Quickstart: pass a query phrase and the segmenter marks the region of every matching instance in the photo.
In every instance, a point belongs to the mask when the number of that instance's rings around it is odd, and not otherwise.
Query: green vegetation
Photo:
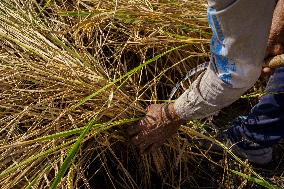
[[[136,148],[129,143],[125,130],[129,124],[134,124],[143,116],[145,107],[149,104],[167,101],[172,88],[190,69],[207,60],[209,55],[208,43],[211,35],[206,20],[206,2],[202,0],[182,1],[158,1],[138,0],[128,1],[72,0],[68,1],[58,0],[5,0],[0,2],[0,160],[0,188],[150,188],[183,188],[214,187],[218,186],[226,188],[262,186],[268,188],[278,188],[270,181],[265,179],[247,163],[240,160],[225,147],[225,152],[221,161],[222,154],[211,154],[196,147],[195,139],[200,138],[222,145],[206,132],[206,126],[211,124],[212,119],[190,122],[180,130],[179,134],[157,151],[151,154],[140,154]],[[250,102],[256,101],[249,93],[243,99]],[[250,93],[258,96],[260,87],[255,87]],[[184,84],[175,97],[181,94],[188,86]]]

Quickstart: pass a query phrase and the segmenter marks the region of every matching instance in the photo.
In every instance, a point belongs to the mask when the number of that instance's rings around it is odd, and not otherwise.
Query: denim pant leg
[[[284,67],[276,69],[274,74],[271,77],[269,81],[265,91],[265,95],[261,98],[258,104],[252,109],[250,114],[244,119],[239,119],[239,125],[236,125],[231,128],[231,133],[236,140],[240,141],[240,139],[244,140],[245,139],[250,142],[241,142],[240,146],[244,148],[248,148],[260,146],[264,146],[266,147],[271,146],[276,143],[282,138],[284,137]],[[253,145],[250,143],[257,143]]]

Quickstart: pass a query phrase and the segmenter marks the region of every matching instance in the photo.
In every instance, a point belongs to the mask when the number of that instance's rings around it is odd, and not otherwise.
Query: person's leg
[[[249,122],[247,127],[248,131],[248,136],[257,142],[263,145],[270,146],[276,143],[280,139],[284,136],[284,76],[284,68],[278,68],[275,72],[271,78],[266,90],[264,98],[263,96],[258,104],[252,109],[251,114],[252,119]]]
[[[280,139],[284,137],[284,67],[276,69],[274,74],[272,75],[266,88],[265,94],[260,100],[258,104],[252,109],[250,114],[246,117],[241,117],[234,121],[228,131],[229,136],[235,144],[242,149],[247,150],[255,150],[269,148],[276,144]],[[270,149],[269,153],[273,151]]]

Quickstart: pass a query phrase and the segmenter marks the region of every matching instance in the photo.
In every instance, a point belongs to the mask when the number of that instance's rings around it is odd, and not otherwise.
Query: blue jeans
[[[239,118],[232,126],[229,130],[230,135],[234,138],[235,141],[239,142],[239,146],[246,149],[256,148],[267,147],[271,146],[277,143],[280,139],[284,137],[284,67],[276,69],[274,74],[271,77],[269,81],[265,91],[265,95],[261,98],[258,104],[253,108],[248,116],[244,118]]]

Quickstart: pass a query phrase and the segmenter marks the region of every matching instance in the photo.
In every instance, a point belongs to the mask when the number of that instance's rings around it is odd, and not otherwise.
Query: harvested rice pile
[[[251,174],[258,178],[260,183],[268,184],[247,165],[237,161],[216,163],[206,152],[196,148],[192,139],[198,137],[207,138],[202,134],[184,126],[177,137],[171,140],[155,153],[144,155],[139,153],[135,147],[130,144],[124,131],[128,124],[135,123],[143,114],[147,104],[167,101],[171,90],[187,71],[208,59],[208,43],[211,35],[206,20],[206,2],[202,0],[184,1],[140,1],[136,0],[126,1],[75,0],[65,1],[59,0],[51,1],[29,0],[25,1],[15,0],[0,1],[0,131],[0,187],[5,188],[162,188],[214,187],[218,186],[229,187],[236,185],[240,187],[251,186],[245,181]],[[193,128],[200,128],[210,120],[204,120],[187,123]],[[235,175],[230,171],[231,167],[240,171],[245,175]],[[186,89],[186,85],[176,93],[176,97]]]

